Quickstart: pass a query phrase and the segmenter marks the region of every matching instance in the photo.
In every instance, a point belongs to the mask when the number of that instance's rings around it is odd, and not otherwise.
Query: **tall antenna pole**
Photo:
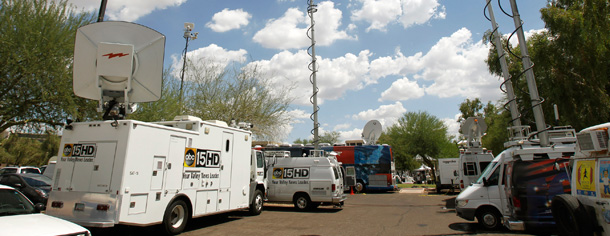
[[[514,23],[515,25],[521,51],[523,68],[525,71],[526,79],[528,86],[535,121],[541,148],[549,146],[549,141],[548,134],[546,131],[547,127],[545,121],[540,99],[535,80],[534,74],[532,69],[533,65],[531,61],[529,56],[522,26],[523,25],[521,20],[515,0],[510,0],[513,16]]]
[[[310,45],[312,61],[309,65],[309,69],[313,72],[311,73],[310,80],[313,86],[313,94],[310,99],[313,105],[313,112],[311,116],[314,123],[314,127],[312,131],[314,137],[313,139],[314,149],[317,150],[319,149],[319,136],[318,131],[319,127],[318,118],[318,114],[319,108],[317,104],[317,96],[318,90],[317,86],[316,77],[317,70],[316,63],[315,44],[314,29],[315,22],[313,18],[313,13],[317,12],[317,5],[313,4],[313,0],[308,0],[309,3],[307,11],[310,18],[311,25],[308,31],[308,36],[311,40],[311,47]]]
[[[486,0],[487,4],[486,5],[489,15],[489,19],[492,25],[492,31],[493,43],[495,44],[501,67],[502,73],[504,80],[503,85],[505,86],[508,99],[509,110],[511,114],[512,122],[512,126],[516,128],[521,127],[520,114],[517,103],[512,83],[511,76],[509,72],[505,56],[507,55],[503,48],[500,35],[498,31],[498,25],[495,19],[493,8],[491,4],[491,0]],[[515,138],[522,138],[522,132],[519,132]],[[515,137],[514,129],[513,132],[513,137]]]
[[[186,22],[188,23],[184,23],[184,33],[183,37],[184,37],[186,41],[183,58],[183,65],[181,73],[181,77],[180,90],[179,99],[180,115],[182,115],[184,111],[183,110],[183,90],[184,76],[186,68],[187,55],[189,40],[193,40],[197,39],[198,33],[199,32],[191,33],[191,32],[194,28],[194,23],[190,23]]]
[[[105,11],[107,3],[107,0],[102,0],[101,3],[98,15],[98,19],[97,22],[103,22],[104,17],[105,15]]]

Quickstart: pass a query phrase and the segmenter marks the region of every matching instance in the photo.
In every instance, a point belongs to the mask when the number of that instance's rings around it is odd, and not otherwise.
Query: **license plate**
[[[85,204],[83,203],[76,203],[74,209],[76,211],[84,211],[85,207]]]

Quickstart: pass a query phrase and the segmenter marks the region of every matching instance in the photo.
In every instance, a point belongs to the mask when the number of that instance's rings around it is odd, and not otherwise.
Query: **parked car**
[[[46,176],[39,174],[25,173],[27,174],[10,173],[6,174],[0,175],[0,184],[7,185],[12,187],[18,190],[28,197],[31,202],[36,203],[41,203],[46,205],[48,197],[48,192],[51,191],[52,179]]]
[[[90,236],[91,234],[86,228],[65,220],[40,213],[40,211],[44,209],[44,205],[40,204],[33,205],[24,195],[12,187],[0,185],[0,235],[27,235],[31,236],[46,235],[59,235],[82,236]]]
[[[35,173],[40,174],[42,173],[40,169],[38,167],[30,166],[11,166],[9,167],[5,167],[0,169],[0,175],[8,173]]]

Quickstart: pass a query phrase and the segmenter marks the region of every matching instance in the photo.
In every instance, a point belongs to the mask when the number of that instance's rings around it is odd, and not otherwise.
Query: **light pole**
[[[194,24],[192,23],[184,23],[184,33],[183,37],[185,38],[186,42],[183,57],[183,65],[181,73],[180,93],[179,98],[180,113],[182,114],[183,112],[183,91],[184,75],[186,66],[186,62],[187,58],[186,58],[189,40],[193,40],[197,39],[198,33],[199,32],[191,33],[191,32],[194,28]]]

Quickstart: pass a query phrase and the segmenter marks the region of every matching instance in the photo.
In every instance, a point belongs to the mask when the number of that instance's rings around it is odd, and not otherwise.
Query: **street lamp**
[[[185,38],[186,42],[183,57],[183,65],[181,73],[180,95],[179,102],[180,103],[181,115],[183,112],[183,90],[184,76],[186,65],[186,60],[187,51],[189,40],[193,40],[197,39],[198,33],[198,32],[193,33],[191,32],[194,28],[194,23],[190,23],[186,22],[188,23],[184,23],[184,33],[183,37]]]

